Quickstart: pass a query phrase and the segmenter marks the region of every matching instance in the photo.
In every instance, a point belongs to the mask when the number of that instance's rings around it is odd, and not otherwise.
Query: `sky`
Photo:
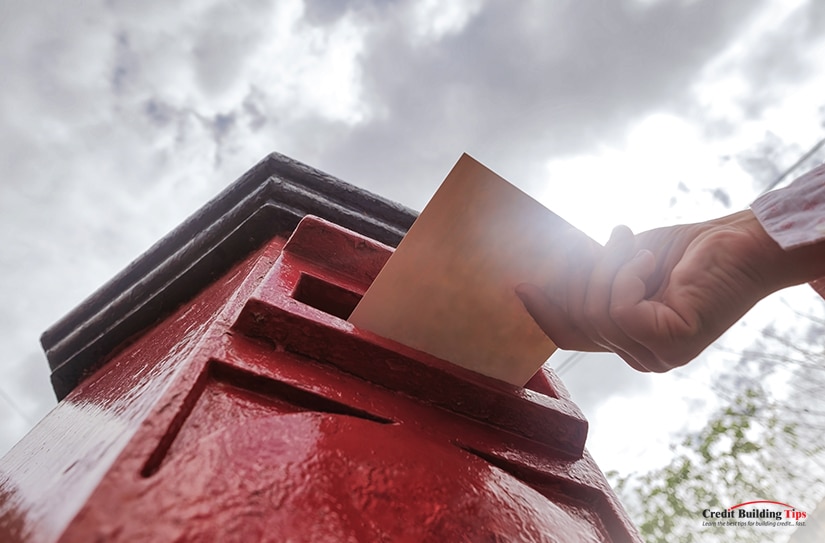
[[[38,335],[272,150],[276,151],[420,211],[459,156],[466,151],[601,242],[616,223],[638,231],[668,224],[708,219],[742,209],[825,135],[825,3],[814,0],[575,0],[506,2],[493,0],[420,1],[256,0],[241,2],[198,0],[129,2],[118,0],[43,2],[4,0],[0,5],[0,335],[0,453],[4,453],[56,404]],[[689,367],[663,376],[637,374],[612,355],[587,355],[568,365],[560,374],[592,424],[588,445],[602,468],[626,472],[666,462],[674,434],[698,423],[714,401],[708,384],[724,357],[712,349]],[[777,317],[776,300],[767,300],[721,341],[743,349],[754,341],[763,322]],[[814,294],[804,285],[782,295],[794,304],[814,304]],[[573,353],[557,353],[550,363],[558,366]],[[822,158],[820,154],[801,166],[799,173]]]

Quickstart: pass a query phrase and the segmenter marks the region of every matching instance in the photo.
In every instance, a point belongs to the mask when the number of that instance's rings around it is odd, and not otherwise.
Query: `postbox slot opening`
[[[301,274],[300,278],[293,293],[293,298],[298,301],[344,320],[348,319],[361,299],[362,295],[308,274]]]

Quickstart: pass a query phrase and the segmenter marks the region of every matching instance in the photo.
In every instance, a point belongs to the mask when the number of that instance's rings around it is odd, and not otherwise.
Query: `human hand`
[[[655,229],[634,236],[627,227],[618,227],[604,248],[595,255],[589,246],[580,255],[570,254],[561,283],[544,289],[532,284],[520,284],[516,290],[528,311],[544,331],[561,349],[615,352],[638,371],[664,372],[689,362],[733,324],[764,296],[787,285],[788,279],[777,271],[786,255],[765,232],[749,210],[713,221]]]

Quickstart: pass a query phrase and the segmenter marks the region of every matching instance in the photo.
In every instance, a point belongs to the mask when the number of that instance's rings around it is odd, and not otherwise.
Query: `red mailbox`
[[[43,338],[60,404],[0,462],[0,538],[4,541],[560,541],[638,541],[637,534],[584,445],[588,425],[551,370],[543,369],[523,389],[489,378],[354,327],[346,319],[415,217],[410,211],[349,186],[281,156],[272,154],[46,333]]]

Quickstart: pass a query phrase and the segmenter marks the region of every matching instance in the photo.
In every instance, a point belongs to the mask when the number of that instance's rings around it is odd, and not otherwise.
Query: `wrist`
[[[825,243],[821,242],[789,250],[783,249],[768,233],[750,209],[748,209],[717,220],[717,226],[741,233],[743,265],[760,285],[764,288],[766,294],[791,286],[812,281],[825,275]]]

